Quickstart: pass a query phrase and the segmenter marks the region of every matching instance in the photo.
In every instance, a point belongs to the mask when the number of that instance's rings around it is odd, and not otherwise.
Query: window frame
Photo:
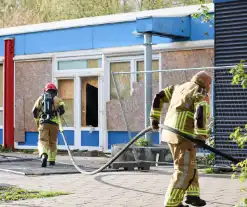
[[[78,149],[86,149],[90,148],[95,149],[101,149],[108,145],[104,143],[107,137],[105,130],[106,126],[105,120],[107,115],[104,113],[105,105],[104,106],[105,101],[104,96],[105,98],[105,93],[104,89],[105,87],[104,76],[106,57],[102,54],[96,55],[85,55],[65,57],[53,56],[52,59],[52,80],[57,86],[58,80],[62,79],[74,79],[74,112],[81,112],[81,105],[80,107],[81,100],[81,78],[83,77],[98,76],[99,92],[99,118],[98,127],[93,128],[93,131],[99,131],[99,137],[101,137],[99,140],[99,147],[86,147],[81,145],[81,134],[82,130],[88,131],[92,130],[92,128],[87,126],[88,127],[81,127],[81,113],[76,113],[74,116],[74,127],[64,127],[64,130],[70,130],[74,131],[74,147]],[[85,59],[101,59],[101,68],[77,69],[58,70],[58,61],[81,60]]]
[[[67,74],[73,74],[75,77],[75,73],[77,75],[81,74],[85,74],[85,72],[89,72],[89,73],[96,70],[102,69],[103,67],[103,65],[101,64],[102,66],[97,68],[78,69],[73,69],[59,70],[58,67],[58,62],[61,61],[66,61],[81,60],[96,59],[101,59],[101,62],[103,62],[102,59],[102,55],[86,55],[84,56],[65,57],[53,57],[53,65],[54,71],[53,69],[53,74],[56,74],[56,76],[63,76]]]
[[[137,72],[138,64],[137,66],[138,63],[136,62],[143,61],[144,61],[144,58],[140,59],[136,59],[134,60],[134,64],[135,70],[133,71]],[[158,66],[159,64],[158,71],[160,68],[160,64],[159,66],[160,62],[160,58],[159,55],[153,55],[152,61],[157,60],[158,60]],[[136,72],[134,79],[135,82],[137,82],[137,74]],[[160,82],[160,76],[159,78],[159,84]],[[145,68],[145,65],[144,66]]]
[[[130,78],[130,95],[132,95],[134,90],[133,85],[134,82],[137,82],[137,73],[134,72],[137,72],[137,62],[140,61],[144,61],[144,55],[137,55],[135,56],[123,56],[107,58],[107,65],[106,69],[108,70],[107,73],[108,73],[107,75],[109,82],[107,90],[107,100],[110,101],[111,101],[110,94],[111,90],[110,86],[111,86],[110,80],[111,82],[111,66],[110,68],[111,63],[117,63],[126,62],[130,62],[130,73],[131,71]],[[158,60],[159,62],[159,67],[161,61],[159,53],[152,55],[152,60]],[[159,83],[161,82],[160,75],[159,77]],[[102,67],[104,67],[103,64]]]

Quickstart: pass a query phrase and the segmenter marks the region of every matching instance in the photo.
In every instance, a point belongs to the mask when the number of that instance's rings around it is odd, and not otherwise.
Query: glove
[[[159,129],[159,121],[155,119],[151,119],[151,125],[153,130],[155,131]]]

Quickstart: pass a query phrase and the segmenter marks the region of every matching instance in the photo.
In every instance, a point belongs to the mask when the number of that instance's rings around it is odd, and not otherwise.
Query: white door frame
[[[52,78],[55,84],[57,85],[59,79],[73,79],[74,81],[74,127],[64,127],[64,130],[74,130],[74,146],[70,149],[79,149],[84,150],[82,149],[93,150],[103,150],[103,137],[101,136],[102,132],[103,124],[106,120],[103,113],[100,113],[103,111],[102,107],[104,107],[104,98],[102,98],[104,89],[104,74],[102,68],[78,69],[71,69],[59,71],[58,68],[58,61],[61,60],[95,59],[101,58],[101,56],[97,56],[69,57],[65,58],[61,58],[53,57],[53,69]],[[98,121],[99,119],[99,127],[94,128],[94,131],[99,131],[99,146],[97,147],[86,146],[82,146],[81,139],[81,131],[83,130],[90,131],[91,127],[82,127],[81,124],[81,78],[86,77],[98,77],[98,85],[99,89],[98,93],[99,107],[98,111],[99,116]],[[64,148],[64,146],[59,146],[59,148]]]
[[[77,89],[76,93],[81,95],[76,96],[77,98],[77,112],[75,112],[77,115],[77,121],[78,119],[77,125],[78,123],[77,128],[79,129],[80,137],[81,135],[81,131],[98,131],[99,133],[99,147],[88,147],[84,146],[80,148],[84,149],[82,148],[92,149],[103,150],[103,145],[102,147],[103,142],[101,134],[103,123],[101,122],[105,122],[104,117],[104,113],[102,113],[103,109],[102,110],[103,102],[103,96],[102,92],[104,91],[103,87],[105,86],[103,85],[104,75],[102,69],[101,71],[91,71],[90,73],[86,72],[84,74],[82,73],[77,77],[78,79],[77,83],[78,83]],[[81,126],[81,110],[82,112],[81,98],[82,90],[81,92],[82,86],[81,88],[82,81],[81,83],[81,78],[85,78],[86,77],[96,77],[98,80],[98,127],[87,127]]]

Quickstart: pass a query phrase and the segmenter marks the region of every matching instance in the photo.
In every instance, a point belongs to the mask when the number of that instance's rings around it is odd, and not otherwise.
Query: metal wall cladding
[[[241,85],[232,85],[232,76],[229,72],[230,68],[224,68],[224,66],[236,65],[242,60],[247,60],[247,1],[233,1],[235,2],[217,3],[215,5],[215,66],[222,66],[222,69],[215,69],[215,101],[214,105],[215,109],[215,126],[216,148],[234,157],[242,160],[247,157],[247,145],[245,145],[244,149],[240,149],[235,142],[232,142],[229,137],[237,126],[244,127],[247,123],[247,89],[242,89]],[[218,156],[216,158],[216,164],[228,164],[230,162]]]

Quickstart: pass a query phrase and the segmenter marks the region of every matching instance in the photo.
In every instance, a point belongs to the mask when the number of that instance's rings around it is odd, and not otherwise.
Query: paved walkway
[[[167,172],[171,171],[160,166],[158,171],[142,172],[130,172],[108,173],[103,173],[93,176],[87,176],[79,174],[69,175],[58,175],[34,177],[29,177],[18,175],[0,172],[1,182],[18,186],[30,190],[63,191],[73,193],[69,195],[50,198],[18,201],[7,204],[0,204],[0,206],[33,207],[71,207],[75,206],[96,207],[100,207],[104,206],[109,207],[162,207],[163,205],[164,194],[168,186],[171,174]],[[229,176],[224,178],[217,177],[203,176],[200,177],[201,191],[202,197],[207,200],[209,207],[227,207],[234,206],[239,199],[243,197],[239,190],[241,186],[238,180],[232,180]],[[65,156],[63,160],[67,159]]]

